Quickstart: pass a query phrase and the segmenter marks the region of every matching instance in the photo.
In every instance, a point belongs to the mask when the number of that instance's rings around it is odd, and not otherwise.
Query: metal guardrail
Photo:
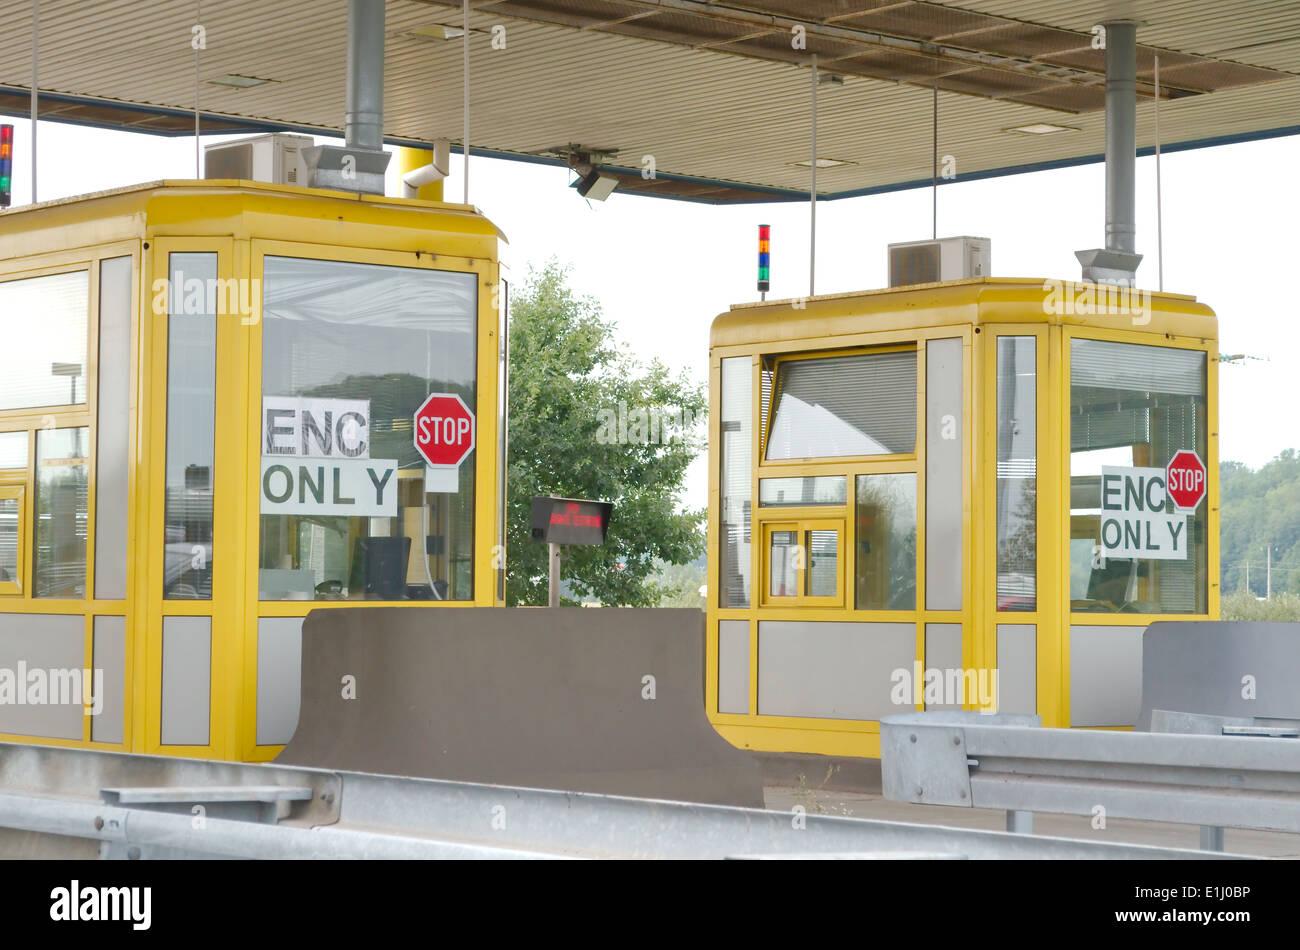
[[[0,827],[26,834],[0,836],[0,848],[45,855],[117,858],[232,857],[243,858],[974,858],[1211,858],[1220,856],[1199,851],[1023,835],[832,816],[278,766],[232,763],[0,743]]]
[[[907,713],[883,719],[881,726],[883,793],[893,801],[1007,810],[1009,831],[1032,832],[1032,812],[1096,815],[1099,805],[1107,818],[1125,818],[1200,825],[1202,849],[1222,851],[1224,827],[1300,833],[1300,742],[1277,736],[1286,730],[1275,730],[1271,735],[1117,732],[1042,728],[1033,724],[1038,717],[1009,717],[957,712]]]

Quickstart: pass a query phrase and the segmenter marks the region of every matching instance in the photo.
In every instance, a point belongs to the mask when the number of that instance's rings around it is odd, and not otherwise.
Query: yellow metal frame
[[[791,513],[799,509],[770,509],[775,516],[751,523],[761,527],[762,548],[760,559],[762,570],[759,600],[766,607],[802,608],[806,607],[829,608],[843,607],[845,599],[845,544],[846,526],[844,517],[830,519],[821,511],[822,517],[792,520]],[[811,552],[805,541],[809,532],[816,530],[834,530],[837,536],[836,575],[836,594],[829,596],[815,596],[807,593],[808,568]],[[783,531],[794,532],[797,545],[803,547],[803,554],[796,561],[795,595],[773,595],[770,590],[771,568],[770,559],[772,534]]]
[[[500,232],[471,207],[428,200],[361,196],[296,187],[229,181],[182,181],[156,183],[5,212],[0,241],[0,281],[78,270],[89,270],[86,404],[0,412],[0,431],[28,432],[27,470],[0,480],[24,488],[23,548],[30,546],[37,431],[43,428],[89,427],[87,593],[81,601],[32,598],[31,557],[24,557],[23,591],[3,597],[3,612],[84,616],[86,664],[93,663],[93,627],[97,616],[123,616],[126,621],[123,737],[122,743],[92,742],[88,714],[80,741],[0,734],[0,740],[242,760],[271,760],[282,746],[256,746],[257,621],[261,617],[301,617],[311,610],[381,605],[417,609],[498,605],[497,588],[505,560],[497,554],[498,441],[497,436]],[[259,503],[257,472],[261,378],[261,320],[218,314],[214,479],[213,594],[210,602],[162,599],[166,440],[167,315],[153,313],[155,280],[166,277],[171,252],[216,252],[219,278],[260,278],[265,253],[474,273],[478,284],[476,497],[474,505],[473,600],[437,602],[258,602],[257,585]],[[128,458],[128,586],[125,600],[98,600],[94,595],[97,436],[99,260],[132,257],[131,383]],[[200,747],[161,744],[162,621],[168,616],[212,616],[210,740]]]
[[[28,458],[25,472],[5,472],[2,480],[8,485],[21,484],[23,489],[19,554],[23,565],[22,590],[5,595],[2,612],[20,614],[82,615],[84,619],[84,665],[93,669],[93,630],[96,616],[128,616],[132,595],[130,589],[126,600],[97,599],[93,583],[96,530],[96,487],[98,384],[99,268],[104,260],[123,257],[132,258],[132,301],[139,301],[140,241],[113,233],[97,235],[102,241],[83,247],[64,235],[65,247],[55,250],[44,247],[16,228],[0,240],[0,282],[80,271],[88,271],[86,402],[0,411],[0,432],[26,431]],[[88,493],[85,594],[82,599],[36,598],[34,594],[32,546],[35,536],[31,513],[35,503],[37,433],[45,429],[89,428],[87,469]],[[135,633],[128,622],[125,643],[123,743],[92,741],[90,713],[84,715],[81,739],[68,739],[0,733],[0,741],[128,751],[132,712],[130,699],[135,683],[131,661]],[[86,240],[85,228],[60,229],[60,234]],[[135,419],[128,426],[131,458],[135,450]],[[137,327],[132,320],[132,351],[134,360]],[[134,546],[128,548],[128,561],[134,556]]]
[[[16,477],[13,483],[6,483],[5,477],[11,473],[0,473],[0,501],[10,500],[16,501],[18,511],[16,529],[16,562],[15,567],[16,577],[10,581],[0,581],[0,596],[21,596],[26,587],[26,568],[28,559],[26,555],[27,538],[26,493],[26,480],[25,473],[19,473],[20,481]]]
[[[916,659],[924,665],[927,623],[962,624],[962,662],[968,670],[997,667],[997,624],[1034,624],[1037,632],[1037,702],[1045,725],[1070,726],[1069,623],[1145,626],[1158,620],[1219,616],[1218,479],[1211,477],[1209,499],[1208,613],[1201,615],[1072,614],[1059,588],[1068,575],[1063,538],[1069,534],[1069,510],[1058,520],[1042,514],[1063,506],[1070,440],[1063,424],[1069,409],[1068,340],[1073,336],[1204,350],[1207,354],[1207,415],[1217,421],[1217,322],[1209,308],[1181,295],[1152,295],[1152,321],[1142,329],[1133,329],[1127,317],[1047,313],[1043,280],[985,279],[734,307],[714,321],[710,358],[710,445],[720,445],[720,360],[745,356],[752,359],[752,426],[750,607],[722,608],[716,576],[709,579],[706,632],[706,711],[716,730],[735,746],[757,750],[874,757],[880,755],[878,722],[758,715],[758,625],[761,620],[907,621],[916,624]],[[764,604],[765,524],[826,515],[833,505],[793,510],[759,505],[759,478],[844,474],[849,477],[849,512],[853,508],[858,474],[914,472],[917,482],[917,607],[910,611],[855,610],[851,599],[840,609]],[[880,350],[917,348],[917,446],[915,456],[813,459],[767,462],[760,427],[761,363]],[[996,611],[996,485],[992,468],[996,455],[996,339],[1001,336],[1033,336],[1037,340],[1038,598],[1035,611]],[[961,611],[939,611],[926,608],[926,343],[954,337],[963,341],[963,507],[966,544]],[[718,712],[718,621],[744,620],[749,626],[749,714]],[[710,459],[709,551],[720,551],[720,459]],[[1215,423],[1207,435],[1207,469],[1218,472],[1218,435]],[[845,537],[844,577],[856,577],[854,539]]]

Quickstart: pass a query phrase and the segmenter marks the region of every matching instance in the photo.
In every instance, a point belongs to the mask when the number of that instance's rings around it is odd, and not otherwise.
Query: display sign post
[[[531,532],[533,540],[548,543],[549,582],[548,587],[548,605],[554,607],[559,605],[561,544],[601,545],[605,542],[613,504],[608,502],[541,496],[534,496],[531,507]]]

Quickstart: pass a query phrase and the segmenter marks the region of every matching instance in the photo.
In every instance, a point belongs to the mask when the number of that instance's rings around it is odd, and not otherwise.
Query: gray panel
[[[1140,701],[1142,674],[1142,636],[1145,628],[1140,626],[1072,626],[1070,636],[1071,668],[1071,708],[1070,725],[1075,726],[1133,726],[1137,721]]]
[[[926,608],[932,610],[959,610],[963,608],[962,593],[964,540],[963,510],[964,368],[964,341],[958,338],[928,341],[926,348],[926,540]]]
[[[127,573],[128,460],[131,292],[133,261],[130,256],[102,261],[100,271],[100,312],[99,335],[95,563],[94,593],[97,599],[122,600],[126,598]]]
[[[963,668],[962,642],[962,625],[958,623],[927,623],[925,629],[925,670],[959,670]],[[936,703],[925,705],[926,710],[959,710],[964,707],[959,703]]]
[[[260,618],[258,622],[258,646],[256,738],[257,745],[286,744],[293,736],[298,723],[301,696],[302,618]]]
[[[84,715],[82,680],[85,664],[85,617],[78,615],[0,614],[0,733],[29,736],[81,740]]]
[[[997,630],[998,684],[998,713],[1036,714],[1036,626],[1031,624],[998,624]]]
[[[125,616],[100,616],[94,618],[92,667],[98,677],[103,677],[96,685],[95,701],[98,711],[92,710],[91,739],[95,741],[118,743],[123,741],[125,686]]]
[[[1300,622],[1159,621],[1150,625],[1143,636],[1142,707],[1138,728],[1150,729],[1151,712],[1156,709],[1226,717],[1292,720],[1300,718]]]
[[[894,670],[904,670],[910,677],[916,660],[916,629],[914,623],[877,623],[790,621],[760,621],[759,626],[759,714],[859,720],[873,720],[913,708],[893,704],[891,697]]]
[[[168,745],[207,745],[209,741],[209,718],[211,683],[211,618],[171,616],[163,619],[162,660],[161,743]]]
[[[745,714],[749,713],[749,663],[750,647],[749,622],[741,620],[720,620],[719,625],[718,712]]]

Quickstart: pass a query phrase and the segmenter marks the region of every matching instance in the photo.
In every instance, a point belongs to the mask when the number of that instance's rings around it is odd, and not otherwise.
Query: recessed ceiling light
[[[266,79],[232,74],[209,80],[209,84],[221,85],[234,88],[247,88],[278,81]]]
[[[451,40],[462,37],[464,33],[463,28],[438,24],[434,24],[409,31],[409,35],[427,39]]]
[[[821,157],[817,157],[816,162],[819,169],[839,167],[859,164],[855,162]],[[801,167],[809,168],[813,165],[811,159],[792,163],[792,164]]]
[[[1079,131],[1078,127],[1070,127],[1046,123],[1034,123],[1022,126],[1004,129],[1003,131],[1038,135],[1069,131]]]

